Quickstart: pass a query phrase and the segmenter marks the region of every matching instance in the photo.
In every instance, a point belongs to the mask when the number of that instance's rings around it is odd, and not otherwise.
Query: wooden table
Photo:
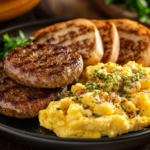
[[[53,18],[73,18],[77,17],[90,18],[109,19],[109,17],[101,12],[99,8],[94,2],[95,1],[87,0],[42,0],[33,10],[15,19],[0,23],[0,30],[2,30],[9,27],[25,23],[30,22],[34,22],[38,20],[41,20]],[[14,143],[5,139],[0,139],[0,150],[34,150],[36,149],[29,148],[28,145],[24,146]],[[129,150],[149,150],[150,148],[150,144],[149,144],[134,148]]]

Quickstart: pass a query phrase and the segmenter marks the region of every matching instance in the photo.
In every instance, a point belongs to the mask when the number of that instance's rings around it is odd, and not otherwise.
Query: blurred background
[[[88,18],[102,19],[117,18],[127,18],[141,22],[147,26],[150,27],[149,23],[150,23],[149,19],[150,9],[150,0],[0,0],[0,30],[17,25],[32,22],[39,20],[42,20],[54,18],[75,18],[79,17]]]

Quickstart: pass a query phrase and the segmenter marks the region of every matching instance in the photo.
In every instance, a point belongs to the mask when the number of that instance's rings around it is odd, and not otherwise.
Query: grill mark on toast
[[[98,22],[100,21],[94,21],[93,23],[95,24],[101,36],[103,43],[104,50],[104,54],[102,58],[101,62],[105,63],[109,62],[107,61],[110,60],[113,50],[112,52],[113,46],[112,48],[113,43],[112,36],[112,32],[111,32],[113,27],[112,24],[112,22],[108,21],[103,22],[102,24],[100,23]]]
[[[86,47],[86,53],[85,53],[81,51],[80,53],[84,59],[89,58],[90,57],[89,53],[90,55],[90,50],[93,48],[94,44],[92,41],[90,44],[89,40],[91,39],[84,39],[86,40],[78,41],[69,45],[66,46],[70,48],[74,50],[72,51],[76,51],[74,52],[78,51],[78,47],[80,47],[80,49],[85,49]],[[82,42],[85,44],[80,43]]]
[[[120,51],[119,57],[117,62],[121,64],[124,64],[128,62],[129,61],[137,61],[142,55],[143,51],[147,48],[148,44],[148,43],[141,40],[137,41],[136,40],[136,45],[132,40],[128,40],[123,38],[120,39],[121,45],[121,46],[122,51]]]
[[[52,37],[46,40],[47,43],[51,43],[56,40],[56,38],[57,38],[59,42],[55,44],[57,44],[60,45],[64,43],[66,41],[70,40],[71,39],[72,40],[79,37],[79,36],[83,35],[87,33],[93,32],[94,30],[93,26],[92,28],[88,28],[84,26],[80,26],[79,31],[78,32],[74,31],[69,31],[68,33],[64,34],[61,36],[59,35],[58,37],[54,38],[55,37]]]

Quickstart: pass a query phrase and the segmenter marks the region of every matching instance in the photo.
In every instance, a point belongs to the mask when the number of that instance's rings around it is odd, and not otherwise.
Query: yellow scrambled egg
[[[50,130],[53,130],[59,137],[80,138],[99,138],[103,136],[113,137],[127,133],[133,131],[141,130],[146,126],[150,125],[150,68],[145,68],[139,65],[134,62],[129,62],[123,67],[113,63],[106,63],[108,64],[99,63],[94,66],[90,66],[86,68],[77,84],[72,86],[71,91],[63,98],[63,96],[59,96],[59,98],[62,98],[60,101],[51,102],[48,107],[44,110],[40,110],[39,117],[40,125]]]

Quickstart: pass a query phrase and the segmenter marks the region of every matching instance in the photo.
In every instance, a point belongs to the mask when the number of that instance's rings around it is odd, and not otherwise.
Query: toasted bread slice
[[[105,63],[110,62],[114,62],[114,64],[117,60],[119,55],[120,46],[120,42],[118,33],[115,25],[112,21],[106,20],[92,20],[92,24],[93,22],[96,26],[102,39],[104,50],[104,54],[102,59],[101,62]]]
[[[150,30],[144,26],[134,21],[133,21],[126,19],[117,19],[115,20],[110,20],[115,24],[120,37],[120,52],[119,57],[117,63],[121,64],[122,65],[128,62],[129,61],[135,61],[140,64],[141,64],[145,67],[150,65]]]
[[[103,47],[102,43],[101,38],[97,29],[94,24],[90,21],[86,19],[77,19],[69,21],[60,23],[58,23],[53,25],[42,29],[37,31],[30,35],[35,37],[35,43],[44,43],[55,44],[69,47],[70,48],[75,52],[79,53],[82,56],[84,64],[84,67],[98,63],[101,59],[103,55]]]

